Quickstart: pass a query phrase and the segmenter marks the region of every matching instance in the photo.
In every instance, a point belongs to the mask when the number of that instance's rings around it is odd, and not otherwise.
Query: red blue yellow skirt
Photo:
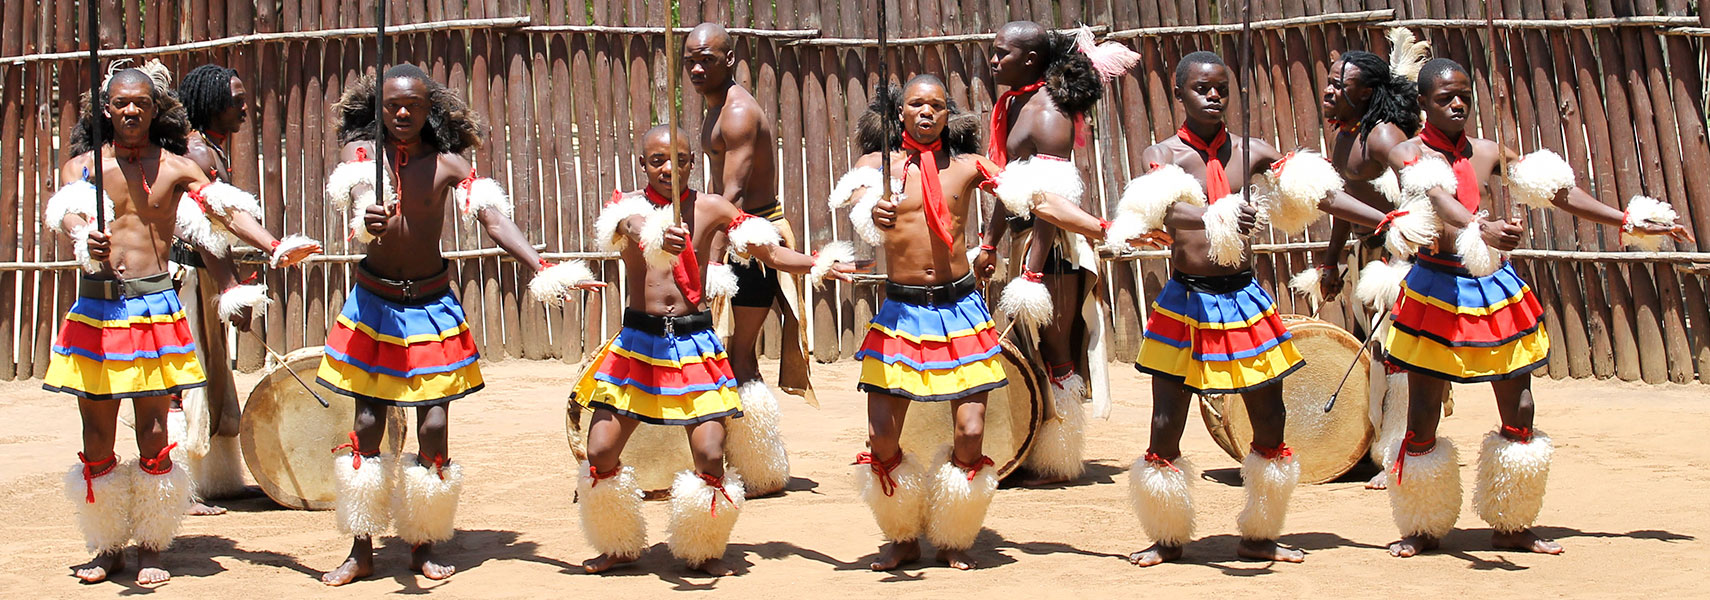
[[[1524,376],[1546,364],[1550,341],[1542,325],[1544,311],[1528,286],[1507,262],[1496,273],[1483,277],[1473,277],[1462,267],[1458,254],[1420,254],[1404,283],[1403,294],[1394,309],[1394,324],[1384,343],[1391,362],[1402,368],[1459,383],[1494,381]]]
[[[622,329],[596,360],[596,364],[573,394],[573,398],[587,408],[610,410],[621,416],[652,424],[665,425],[688,425],[742,415],[736,379],[723,346],[717,336],[710,313],[697,313],[681,317],[662,317],[626,309]]]
[[[174,289],[168,289],[135,297],[112,299],[79,297],[70,309],[54,342],[43,386],[47,390],[95,400],[167,396],[181,391],[206,385],[206,376],[196,357],[196,346],[182,306]]]
[[[329,333],[316,381],[338,393],[386,405],[409,407],[443,404],[478,391],[485,386],[477,363],[479,355],[460,304],[450,290],[411,304],[389,301],[358,285],[353,288],[333,329]]]
[[[967,291],[941,302],[921,304],[907,301],[890,291],[878,312],[872,319],[861,347],[855,356],[863,364],[857,389],[920,401],[943,401],[960,399],[1002,387],[1007,384],[998,336],[984,298],[972,285],[965,286]],[[933,288],[965,287],[957,285]]]
[[[1139,371],[1181,383],[1186,388],[1197,393],[1216,394],[1238,393],[1272,385],[1306,364],[1291,342],[1291,335],[1275,311],[1273,298],[1254,281],[1250,272],[1224,277],[1198,277],[1178,273],[1164,286],[1149,315],[1136,365]]]

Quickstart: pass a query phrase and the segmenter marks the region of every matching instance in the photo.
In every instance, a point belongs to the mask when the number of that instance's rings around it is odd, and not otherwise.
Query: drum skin
[[[1288,415],[1284,442],[1292,448],[1301,465],[1301,482],[1314,484],[1332,481],[1349,471],[1365,456],[1374,434],[1368,415],[1368,374],[1370,370],[1369,354],[1361,352],[1361,342],[1346,331],[1325,321],[1297,315],[1285,315],[1283,319],[1307,364],[1283,381],[1283,393]],[[1252,427],[1239,395],[1201,396],[1201,414],[1211,437],[1237,462],[1245,458],[1252,440]],[[1337,384],[1346,373],[1347,379],[1331,412],[1325,413],[1323,409]],[[1358,362],[1348,375],[1349,366],[1358,356]]]
[[[1001,354],[1010,384],[989,394],[984,443],[984,452],[995,460],[1000,478],[1007,475],[1020,465],[1033,441],[1032,437],[1045,413],[1042,377],[1027,365],[1021,354],[1006,341]],[[655,500],[668,498],[674,474],[693,467],[686,430],[683,426],[663,426],[639,424],[619,457],[622,463],[633,467],[645,498]],[[904,451],[916,453],[923,460],[931,460],[937,449],[950,443],[952,435],[950,402],[916,402],[910,406],[901,440]],[[586,433],[593,413],[572,399],[567,404],[566,425],[569,446],[577,461],[586,461]]]
[[[332,510],[337,500],[332,448],[348,442],[355,416],[355,399],[334,393],[314,382],[324,349],[319,346],[299,349],[286,355],[284,364],[271,364],[248,397],[241,421],[240,444],[249,471],[266,495],[282,506],[300,510]],[[383,453],[399,456],[406,434],[408,413],[400,408],[388,408],[387,428],[381,446]],[[294,371],[332,406],[323,408],[306,389],[286,372],[286,367]]]

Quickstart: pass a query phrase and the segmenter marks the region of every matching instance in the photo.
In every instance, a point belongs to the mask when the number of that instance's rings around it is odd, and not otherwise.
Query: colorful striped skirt
[[[1420,254],[1404,283],[1403,294],[1394,309],[1394,322],[1385,342],[1391,361],[1402,368],[1455,382],[1468,383],[1501,380],[1524,376],[1546,364],[1550,341],[1542,325],[1544,311],[1530,289],[1508,263],[1486,277],[1473,277],[1462,267],[1458,254]]]
[[[702,312],[679,317],[656,316],[628,308],[623,317],[623,328],[597,359],[589,385],[579,386],[575,396],[577,402],[591,409],[606,409],[628,418],[657,425],[688,425],[742,415],[736,380],[723,346],[717,336],[710,313]]]
[[[485,386],[477,363],[479,355],[461,305],[448,288],[405,303],[384,298],[359,283],[352,290],[333,329],[329,333],[316,381],[338,393],[385,405],[408,407],[443,404],[478,391]]]
[[[1000,388],[1007,384],[998,337],[983,295],[978,292],[971,274],[960,281],[946,286],[908,286],[887,283],[887,298],[871,321],[861,348],[854,356],[863,363],[858,389],[918,401],[942,401],[960,399]]]
[[[127,282],[160,289],[134,295],[127,293],[111,299],[80,294],[63,321],[52,349],[43,389],[95,400],[159,397],[206,385],[206,376],[196,357],[196,347],[186,316],[167,272]],[[118,285],[110,280],[83,279],[83,285]]]
[[[1193,392],[1209,394],[1239,393],[1279,383],[1282,378],[1305,365],[1291,341],[1291,335],[1275,311],[1273,298],[1253,280],[1251,272],[1228,276],[1195,276],[1177,272],[1168,282],[1153,305],[1135,367],[1142,372],[1176,381]]]

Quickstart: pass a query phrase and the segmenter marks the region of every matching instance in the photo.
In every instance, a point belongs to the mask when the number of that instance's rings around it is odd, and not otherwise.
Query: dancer
[[[1418,101],[1425,113],[1422,133],[1390,151],[1388,164],[1399,172],[1403,195],[1427,198],[1441,217],[1441,242],[1436,250],[1418,255],[1418,266],[1408,273],[1385,341],[1390,360],[1407,371],[1410,397],[1406,432],[1389,475],[1389,496],[1402,539],[1389,545],[1390,554],[1405,558],[1434,549],[1454,526],[1461,508],[1461,491],[1457,447],[1448,439],[1437,439],[1438,418],[1450,383],[1491,382],[1502,426],[1483,438],[1472,505],[1493,528],[1494,547],[1557,555],[1563,548],[1530,530],[1540,511],[1553,450],[1551,437],[1534,428],[1534,405],[1529,374],[1546,364],[1550,338],[1542,327],[1543,309],[1504,254],[1520,245],[1526,227],[1522,217],[1492,218],[1484,207],[1481,189],[1493,174],[1504,176],[1519,207],[1559,208],[1576,216],[1621,229],[1624,242],[1653,251],[1665,240],[1693,241],[1668,205],[1642,196],[1631,199],[1624,212],[1603,204],[1575,186],[1573,168],[1555,153],[1543,149],[1523,157],[1494,142],[1470,136],[1465,130],[1473,106],[1471,80],[1461,65],[1441,57],[1425,64],[1420,73]]]
[[[585,570],[595,574],[638,559],[647,546],[640,491],[633,468],[619,462],[627,440],[640,423],[685,426],[695,467],[677,474],[672,487],[668,547],[691,568],[719,577],[735,572],[722,560],[730,533],[744,504],[745,473],[729,458],[739,440],[725,436],[732,424],[748,420],[746,396],[738,396],[735,376],[706,308],[712,296],[740,294],[737,276],[719,260],[728,255],[740,261],[757,260],[779,271],[848,280],[854,251],[844,243],[809,257],[784,246],[781,232],[767,219],[746,213],[720,196],[682,189],[680,225],[671,200],[673,181],[687,181],[697,160],[686,141],[675,136],[668,125],[652,127],[637,140],[638,164],[648,178],[644,190],[614,194],[595,223],[595,237],[622,254],[630,289],[622,329],[577,389],[576,400],[593,412],[587,440],[587,462],[580,464],[577,493],[584,533],[600,555],[583,563]]]
[[[373,538],[395,523],[398,536],[411,546],[411,569],[435,580],[451,576],[456,568],[434,558],[434,544],[452,539],[454,516],[463,480],[463,467],[448,456],[448,411],[450,402],[483,388],[475,344],[452,288],[450,268],[439,249],[448,200],[470,226],[476,225],[522,265],[535,270],[531,290],[538,298],[551,299],[541,289],[597,288],[586,267],[575,263],[553,266],[541,259],[509,217],[513,206],[498,182],[476,176],[475,166],[462,154],[482,144],[479,120],[454,93],[412,64],[389,67],[380,85],[371,76],[353,82],[336,106],[342,163],[328,176],[326,199],[351,214],[349,234],[369,247],[354,273],[355,284],[329,337],[317,377],[318,383],[356,400],[354,426],[347,453],[333,456],[338,487],[337,520],[341,532],[355,537],[348,559],[321,579],[328,585],[341,585],[373,574]],[[394,457],[379,453],[389,407],[415,407],[418,453]],[[384,143],[375,141],[375,94],[382,96]],[[389,173],[376,187],[374,159],[383,158]]]

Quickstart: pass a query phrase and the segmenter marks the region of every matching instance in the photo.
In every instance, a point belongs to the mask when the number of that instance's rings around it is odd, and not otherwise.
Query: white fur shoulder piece
[[[490,178],[481,177],[460,182],[453,190],[453,199],[465,221],[472,222],[482,210],[489,208],[495,209],[507,218],[513,218],[513,203],[500,183]]]
[[[87,221],[93,222],[96,216],[95,191],[93,184],[85,180],[75,180],[61,187],[48,201],[45,223],[49,227],[59,231],[65,217],[70,214],[82,215]],[[111,197],[103,193],[102,198],[104,205],[106,219],[110,222],[114,215],[114,208]]]
[[[596,239],[607,252],[621,250],[626,244],[625,239],[617,229],[630,217],[651,215],[654,209],[650,202],[638,195],[629,195],[604,205],[595,223],[594,230]]]
[[[1145,174],[1131,180],[1126,186],[1115,218],[1106,237],[1112,245],[1125,246],[1127,241],[1151,231],[1163,229],[1169,207],[1176,202],[1186,202],[1199,206],[1206,206],[1206,196],[1202,185],[1178,166],[1172,164],[1160,166]]]
[[[880,170],[872,167],[856,167],[845,173],[839,180],[828,197],[828,208],[833,211],[837,210],[849,204],[855,192],[862,189],[877,190],[882,186],[882,174]]]
[[[1678,221],[1678,213],[1668,204],[1651,197],[1635,196],[1629,202],[1626,209],[1621,238],[1622,243],[1646,251],[1658,251],[1668,236],[1645,234],[1636,228],[1641,224],[1672,225]]]
[[[265,285],[256,285],[243,285],[232,288],[220,294],[217,307],[219,318],[223,321],[228,322],[243,309],[247,308],[251,309],[251,320],[263,317],[271,301],[268,295],[268,290]]]
[[[1559,155],[1547,149],[1542,149],[1522,157],[1509,166],[1507,176],[1509,187],[1516,201],[1533,208],[1547,208],[1553,205],[1553,198],[1563,190],[1573,187],[1575,178],[1573,167]]]
[[[567,262],[554,265],[535,275],[528,287],[531,296],[536,300],[551,307],[563,304],[570,291],[579,283],[597,279],[583,260],[572,260]]]
[[[324,195],[327,201],[340,210],[347,211],[351,210],[353,198],[352,194],[355,187],[359,185],[373,185],[375,178],[375,168],[372,162],[366,161],[341,162],[329,175],[325,184]]]
[[[1403,168],[1399,175],[1400,186],[1404,197],[1422,197],[1433,188],[1440,188],[1449,193],[1456,193],[1457,185],[1453,170],[1448,163],[1439,158],[1431,157],[1422,157],[1413,164]]]
[[[1343,187],[1343,180],[1334,167],[1320,154],[1307,150],[1298,150],[1277,161],[1267,174],[1274,192],[1268,199],[1267,214],[1272,225],[1283,232],[1292,235],[1301,233],[1324,214],[1317,207],[1327,196]]]
[[[1014,215],[1029,215],[1047,193],[1063,197],[1071,203],[1078,205],[1084,193],[1084,184],[1079,170],[1073,162],[1043,157],[1034,157],[1009,163],[998,177],[994,193]]]
[[[223,182],[216,181],[208,184],[198,191],[207,206],[208,210],[219,216],[228,217],[234,212],[243,212],[258,220],[262,217],[262,208],[256,196],[237,187]]]

